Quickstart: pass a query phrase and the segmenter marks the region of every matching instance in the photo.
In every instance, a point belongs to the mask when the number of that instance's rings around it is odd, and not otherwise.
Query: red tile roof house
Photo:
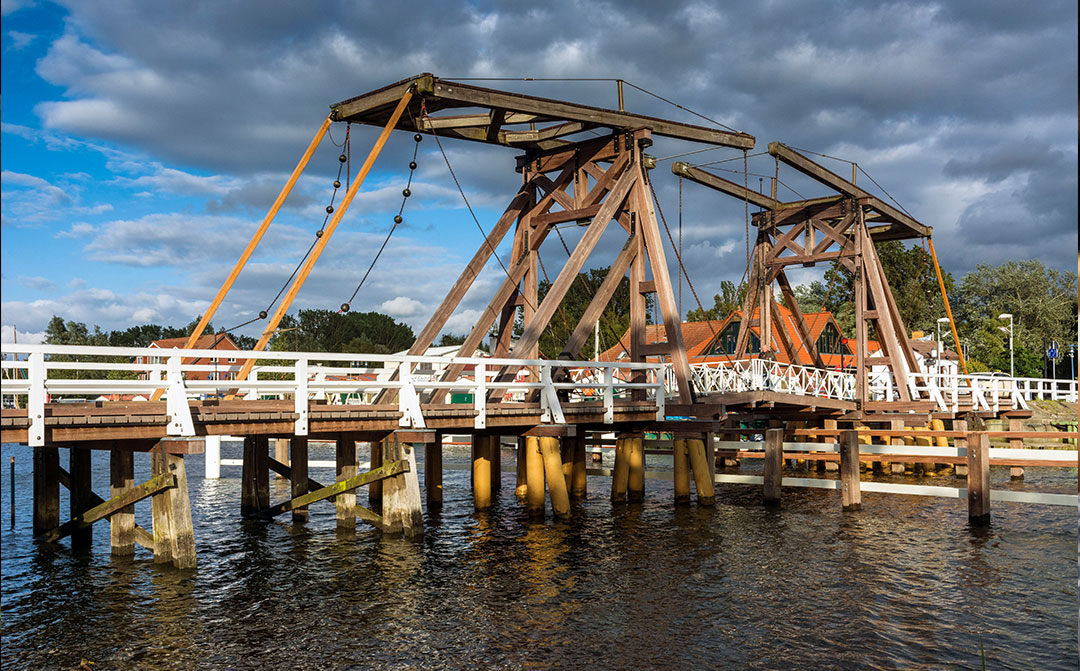
[[[190,380],[230,380],[235,379],[235,372],[230,370],[238,364],[235,358],[225,356],[220,358],[186,357],[182,358],[182,365],[206,365],[221,366],[220,370],[186,372],[184,378]],[[236,351],[241,350],[227,334],[207,334],[198,338],[193,349]],[[188,337],[180,337],[160,340],[152,342],[148,347],[163,350],[183,348],[187,341]],[[163,352],[162,357],[152,356],[142,356],[136,357],[136,364],[162,363],[169,355]],[[149,373],[143,373],[139,376],[143,379],[149,379]]]

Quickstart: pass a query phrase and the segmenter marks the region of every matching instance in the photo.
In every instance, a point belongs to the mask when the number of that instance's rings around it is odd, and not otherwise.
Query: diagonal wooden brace
[[[321,488],[306,494],[278,504],[257,513],[258,517],[270,518],[291,510],[296,507],[303,506],[339,495],[365,485],[385,479],[405,472],[409,470],[408,461],[387,461],[383,466]]]
[[[99,503],[93,507],[58,527],[38,536],[37,540],[44,542],[55,542],[75,532],[89,527],[95,522],[109,517],[124,508],[164,490],[177,487],[177,478],[171,474],[161,474],[110,499]]]

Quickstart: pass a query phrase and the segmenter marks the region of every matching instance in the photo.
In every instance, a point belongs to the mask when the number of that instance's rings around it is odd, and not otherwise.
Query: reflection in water
[[[111,558],[106,528],[97,531],[92,553],[75,557],[64,544],[43,552],[30,539],[30,461],[27,448],[14,448],[26,471],[18,471],[17,531],[2,533],[3,669],[73,668],[84,657],[98,669],[367,668],[897,668],[980,668],[979,641],[985,644],[988,668],[1076,668],[1076,519],[1074,510],[996,503],[991,530],[968,529],[962,501],[865,494],[863,512],[842,514],[835,491],[785,490],[781,508],[765,510],[754,487],[720,487],[716,509],[672,506],[671,483],[649,480],[644,504],[610,506],[606,479],[590,479],[593,497],[575,507],[569,523],[531,522],[512,493],[513,468],[504,467],[505,484],[489,514],[473,513],[467,471],[446,471],[444,509],[425,513],[426,534],[417,541],[383,536],[365,524],[339,535],[332,503],[314,504],[309,523],[240,521],[238,472],[218,481],[201,481],[198,459],[188,467],[200,562],[195,572],[155,564],[143,548],[132,558]],[[1034,489],[1075,488],[1075,472],[1029,469],[1025,482]],[[106,459],[95,463],[95,482],[108,482]],[[1008,486],[1008,470],[994,473],[996,488]],[[287,496],[283,483],[274,483],[274,501]],[[139,523],[148,527],[147,511],[139,510]]]

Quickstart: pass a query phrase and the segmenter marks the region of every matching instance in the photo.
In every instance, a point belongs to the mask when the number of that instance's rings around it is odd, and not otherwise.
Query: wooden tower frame
[[[769,144],[769,152],[776,159],[835,191],[835,195],[786,203],[777,199],[775,178],[768,196],[679,161],[671,167],[675,174],[743,200],[762,209],[751,217],[757,232],[748,270],[748,285],[736,347],[735,358],[746,355],[751,327],[758,327],[763,357],[775,351],[773,321],[782,318],[773,296],[773,282],[777,284],[791,312],[798,333],[815,366],[825,368],[805,318],[796,301],[784,268],[794,265],[813,267],[816,263],[836,261],[854,274],[856,346],[856,396],[859,408],[867,408],[867,321],[873,324],[885,356],[880,362],[888,366],[895,378],[901,402],[918,400],[911,373],[917,369],[915,354],[873,243],[880,241],[930,237],[932,229],[778,141]],[[780,346],[792,362],[797,362],[797,347],[783,326],[775,329]],[[759,316],[754,318],[754,309],[759,307]]]
[[[656,135],[742,149],[754,147],[753,136],[612,110],[473,86],[422,74],[332,106],[331,119],[381,126],[392,120],[399,129],[512,147],[523,151],[516,161],[524,182],[409,350],[412,356],[426,352],[507,233],[514,228],[511,258],[504,264],[505,278],[461,345],[464,352],[475,350],[498,320],[494,356],[536,360],[539,339],[610,222],[616,221],[627,233],[627,241],[563,349],[562,358],[577,357],[598,317],[609,303],[623,276],[629,273],[631,285],[631,320],[630,359],[643,362],[648,355],[667,354],[672,360],[681,402],[693,403],[689,368],[663,245],[648,184],[651,159],[642,153]],[[542,301],[538,301],[538,250],[555,226],[572,222],[585,227],[583,236]],[[667,335],[667,343],[645,344],[645,295],[654,292]],[[393,121],[394,106],[409,89],[415,93],[408,112]],[[511,340],[517,308],[522,308],[524,329],[516,343]],[[461,373],[460,365],[451,365],[443,376],[451,380]],[[435,116],[431,113],[451,109],[467,109],[470,113]],[[510,365],[499,372],[500,380],[513,376],[517,370]],[[429,400],[437,403],[446,395],[443,389]],[[591,130],[586,140],[574,137]],[[379,401],[390,401],[390,391]]]

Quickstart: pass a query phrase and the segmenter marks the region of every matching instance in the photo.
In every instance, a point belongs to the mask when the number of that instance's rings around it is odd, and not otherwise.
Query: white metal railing
[[[236,364],[192,364],[185,361],[222,359],[226,354],[220,350],[133,348],[2,344],[4,376],[0,388],[4,397],[25,396],[31,425],[28,434],[30,446],[44,445],[44,405],[56,397],[149,396],[157,389],[164,389],[168,418],[167,435],[184,436],[195,435],[188,399],[223,395],[234,391],[248,399],[266,397],[294,399],[296,436],[308,434],[308,401],[330,395],[355,395],[364,405],[384,390],[394,390],[402,427],[425,428],[421,397],[439,390],[473,393],[475,428],[485,428],[490,392],[539,391],[542,422],[564,423],[563,403],[590,400],[603,401],[605,422],[614,422],[614,400],[631,390],[640,390],[657,405],[656,419],[665,418],[664,364],[654,363],[528,360],[467,357],[406,356],[362,353],[318,353],[227,351],[227,357]],[[474,370],[449,381],[433,375],[414,376],[414,368],[461,364]],[[527,367],[534,375],[527,380],[496,381],[495,376],[503,366]],[[246,380],[188,379],[197,372],[214,378],[227,377],[252,358],[258,361]],[[393,367],[400,373],[396,381],[380,374]],[[370,365],[366,368],[355,367],[356,361]],[[122,374],[130,379],[108,379]],[[557,371],[568,371],[564,379]]]
[[[741,359],[736,361],[692,364],[691,369],[695,391],[700,394],[745,392],[750,391],[771,391],[844,400],[855,400],[855,376],[849,373],[759,359]]]

